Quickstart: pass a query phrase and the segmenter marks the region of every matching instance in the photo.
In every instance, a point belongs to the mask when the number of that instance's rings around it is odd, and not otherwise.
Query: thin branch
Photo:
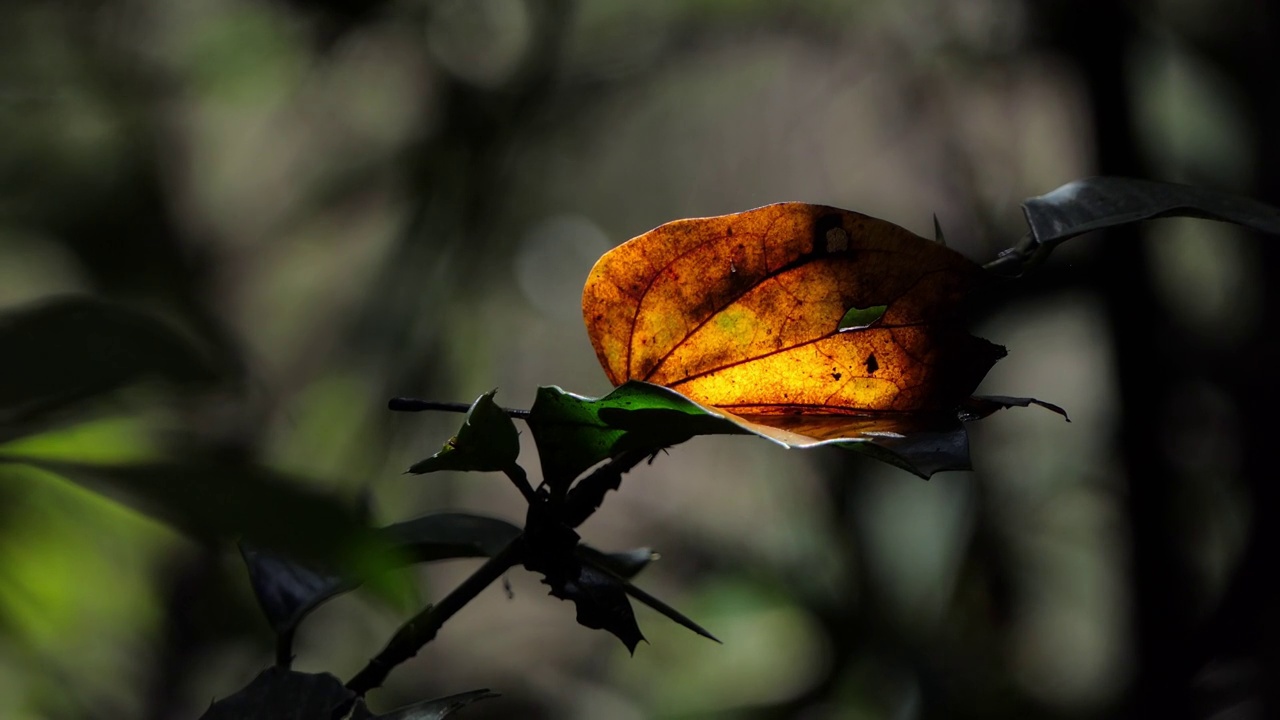
[[[387,406],[389,410],[399,412],[412,412],[435,411],[467,413],[472,405],[465,403],[432,401],[405,397],[397,397],[389,400]],[[530,410],[510,408],[499,408],[508,416],[515,419],[528,420],[530,414]]]
[[[361,697],[371,690],[381,686],[392,669],[416,655],[421,648],[434,639],[442,625],[489,585],[510,569],[524,561],[525,545],[522,536],[514,539],[445,597],[437,605],[429,606],[401,627],[383,650],[346,684],[347,688]]]

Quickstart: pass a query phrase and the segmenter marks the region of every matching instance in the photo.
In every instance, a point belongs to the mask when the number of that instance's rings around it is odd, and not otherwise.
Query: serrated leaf
[[[418,474],[447,470],[464,471],[500,471],[514,464],[519,455],[519,443],[518,432],[510,417],[492,400],[497,390],[492,390],[480,396],[472,405],[458,434],[447,442],[436,454],[411,466],[408,472]]]

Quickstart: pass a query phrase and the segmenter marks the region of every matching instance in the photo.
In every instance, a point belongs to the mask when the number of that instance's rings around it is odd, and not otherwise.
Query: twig
[[[472,405],[465,403],[432,401],[406,397],[397,397],[389,400],[387,404],[388,409],[397,412],[412,412],[435,411],[467,413]],[[515,419],[528,420],[530,414],[530,410],[511,408],[499,408],[510,417]]]
[[[525,549],[523,537],[517,537],[478,569],[437,604],[426,608],[400,628],[382,651],[346,684],[347,689],[363,697],[368,691],[381,686],[392,669],[416,655],[421,648],[434,639],[441,626],[490,584],[510,569],[522,562]]]

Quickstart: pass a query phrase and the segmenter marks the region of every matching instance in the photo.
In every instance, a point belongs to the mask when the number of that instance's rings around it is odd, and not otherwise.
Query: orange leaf
[[[609,379],[616,385],[635,379],[669,387],[699,403],[814,438],[836,437],[872,425],[895,426],[905,419],[954,413],[1005,350],[962,330],[957,313],[964,298],[983,279],[982,269],[957,253],[888,222],[836,208],[800,203],[781,203],[731,215],[669,222],[606,253],[593,268],[584,289],[583,308],[589,335]]]

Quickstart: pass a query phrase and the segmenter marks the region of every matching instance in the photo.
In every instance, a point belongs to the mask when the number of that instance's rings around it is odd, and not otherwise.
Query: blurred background
[[[1087,174],[1118,174],[1212,186],[1280,204],[1280,6],[1259,0],[964,0],[183,0],[8,0],[0,10],[0,308],[66,292],[96,293],[163,313],[246,370],[245,392],[165,417],[211,448],[250,456],[352,498],[367,493],[381,523],[452,508],[522,520],[521,498],[500,476],[401,476],[454,432],[458,416],[392,416],[383,403],[394,394],[465,402],[496,385],[499,403],[527,408],[541,383],[595,396],[610,389],[584,333],[578,300],[587,271],[604,250],[664,222],[795,199],[859,210],[931,237],[935,212],[951,246],[984,263],[1025,233],[1019,202]],[[582,531],[600,549],[652,546],[663,555],[638,582],[725,640],[717,646],[641,608],[644,643],[631,658],[616,638],[575,625],[573,611],[522,570],[487,591],[370,699],[375,709],[486,686],[504,695],[463,711],[464,718],[1280,718],[1280,602],[1267,582],[1280,548],[1269,448],[1276,391],[1279,250],[1239,229],[1201,221],[1160,221],[1136,231],[1081,238],[975,311],[975,332],[1010,349],[980,390],[1063,404],[1074,422],[1034,409],[1003,412],[971,427],[975,471],[921,479],[835,450],[792,452],[749,438],[699,438],[636,470]],[[0,716],[7,718],[190,718],[271,663],[272,643],[236,555],[205,550],[140,514],[57,479],[7,468],[0,489]],[[295,668],[351,677],[411,613],[355,593],[326,605],[300,629]],[[423,598],[438,599],[477,565],[460,560],[421,569]],[[128,442],[100,431],[85,443]]]

